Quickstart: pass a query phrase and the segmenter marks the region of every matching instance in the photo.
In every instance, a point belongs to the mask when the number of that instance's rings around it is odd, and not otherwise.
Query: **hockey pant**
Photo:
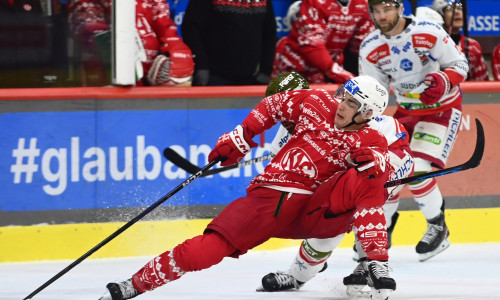
[[[136,273],[132,277],[132,281],[135,288],[141,293],[155,289],[170,282],[178,279],[187,272],[203,270],[221,262],[224,257],[230,256],[237,250],[228,241],[216,232],[210,232],[195,237],[186,241],[154,258]]]

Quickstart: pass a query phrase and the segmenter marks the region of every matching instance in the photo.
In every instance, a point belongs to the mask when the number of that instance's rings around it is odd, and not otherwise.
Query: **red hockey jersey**
[[[345,8],[335,0],[303,0],[298,18],[294,23],[290,34],[279,41],[277,46],[273,69],[273,78],[277,74],[293,71],[297,71],[311,83],[326,83],[325,72],[329,70],[333,62],[343,65],[343,51],[348,48],[353,54],[358,55],[361,42],[374,28],[373,23],[369,14],[367,0],[351,0]]]
[[[252,180],[248,189],[253,189],[259,186],[272,186],[278,190],[302,193],[312,193],[318,186],[337,172],[346,170],[352,166],[345,159],[352,149],[364,146],[372,148],[385,156],[387,162],[387,141],[378,131],[367,126],[358,131],[349,131],[338,128],[334,125],[335,114],[339,104],[326,90],[316,89],[317,90],[283,92],[263,99],[260,104],[256,106],[243,122],[243,126],[247,128],[252,136],[270,128],[278,122],[287,121],[297,124],[290,140],[276,155],[266,167],[263,173],[257,176]]]

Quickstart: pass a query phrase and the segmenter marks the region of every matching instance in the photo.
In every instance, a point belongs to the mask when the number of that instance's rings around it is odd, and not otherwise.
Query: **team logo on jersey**
[[[370,63],[374,64],[381,59],[386,57],[390,55],[390,52],[388,44],[385,44],[378,47],[368,54],[367,58],[366,58]]]
[[[288,171],[292,171],[296,172],[300,174],[307,174],[311,178],[315,179],[318,175],[318,170],[316,166],[311,158],[304,149],[300,148],[293,148],[288,150],[283,157],[280,162],[283,169]]]
[[[436,145],[440,145],[442,142],[441,138],[438,137],[427,133],[421,132],[416,132],[413,134],[413,138],[417,140],[421,140],[424,141],[429,142]]]
[[[412,70],[413,68],[413,63],[408,59],[403,59],[400,64],[400,68],[407,72]]]
[[[416,34],[412,36],[412,40],[414,47],[432,49],[436,43],[437,39],[435,36],[428,34]]]

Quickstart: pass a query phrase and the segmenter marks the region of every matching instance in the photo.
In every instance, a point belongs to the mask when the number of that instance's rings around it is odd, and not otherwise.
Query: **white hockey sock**
[[[441,208],[443,201],[442,195],[435,179],[431,178],[419,183],[415,185],[410,185],[410,189],[414,196],[414,198],[418,205],[421,211],[427,220],[433,219],[438,216],[441,212]]]
[[[384,213],[386,221],[386,227],[389,228],[392,224],[392,217],[397,211],[399,205],[399,201],[395,201],[397,202],[387,202],[383,205]]]
[[[330,256],[332,252],[340,243],[344,236],[344,233],[335,237],[326,239],[308,239],[303,241],[300,247],[299,252],[296,257],[290,268],[290,274],[299,281],[306,282],[313,278],[322,268],[325,262]]]

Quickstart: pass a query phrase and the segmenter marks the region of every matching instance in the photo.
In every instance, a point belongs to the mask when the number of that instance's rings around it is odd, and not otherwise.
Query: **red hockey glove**
[[[239,125],[231,132],[226,133],[219,138],[214,148],[210,153],[208,158],[209,162],[211,162],[219,157],[228,158],[222,162],[220,166],[228,166],[237,163],[249,152],[252,147],[257,147],[257,143],[253,142],[243,126]]]
[[[356,169],[360,175],[365,176],[369,178],[374,178],[380,176],[385,173],[386,161],[383,155],[377,151],[374,150],[367,147],[362,147],[352,151],[349,157],[353,164],[357,165]]]
[[[440,72],[431,73],[427,74],[424,80],[424,84],[429,87],[420,95],[420,100],[423,104],[428,105],[432,105],[436,103],[440,100],[442,96],[449,92],[451,88],[451,84],[448,76],[445,72],[439,71]]]
[[[171,51],[168,55],[161,54],[156,57],[150,70],[147,76],[149,83],[156,86],[191,86],[192,77],[194,70],[194,63],[191,52],[192,51],[186,49],[184,50]]]
[[[355,75],[345,70],[345,69],[335,62],[333,62],[333,64],[327,72],[327,76],[332,80],[337,83],[343,84],[344,83],[350,79],[354,78],[356,76]]]

